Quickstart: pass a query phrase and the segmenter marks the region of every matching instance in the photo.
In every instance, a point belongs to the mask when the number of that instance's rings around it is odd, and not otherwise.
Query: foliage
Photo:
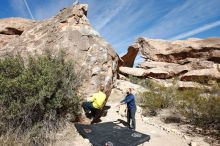
[[[219,80],[217,84],[212,85],[212,89],[208,90],[200,89],[188,89],[180,90],[175,87],[175,80],[173,86],[168,88],[163,87],[153,82],[148,79],[139,79],[134,77],[130,77],[131,81],[138,84],[143,86],[149,90],[142,93],[139,93],[139,97],[141,97],[140,104],[145,110],[144,114],[153,115],[157,115],[154,113],[161,109],[166,108],[171,108],[182,114],[186,118],[188,122],[192,124],[196,127],[200,127],[207,131],[215,129],[217,131],[213,133],[215,133],[218,137],[220,126],[220,87]]]
[[[14,56],[8,56],[0,60],[0,134],[2,136],[8,134],[16,134],[18,137],[26,133],[29,137],[31,142],[36,144],[39,140],[40,131],[46,128],[50,130],[54,128],[57,123],[62,119],[62,115],[66,113],[72,114],[76,119],[79,111],[79,103],[80,99],[77,95],[77,91],[80,84],[80,79],[75,71],[74,66],[71,62],[64,61],[64,53],[62,52],[55,56],[48,52],[43,55],[35,57],[29,56],[25,61],[20,55]],[[43,138],[44,134],[40,137]]]
[[[149,81],[151,80],[147,78],[145,79],[140,78],[130,75],[129,78],[130,82],[132,82],[132,83],[140,85],[144,87],[148,87],[149,88],[154,87],[154,83],[151,81]]]
[[[168,90],[171,88],[165,88],[152,82],[148,81],[149,86],[150,85],[148,89],[150,90],[142,93],[138,93],[140,94],[137,96],[141,97],[141,102],[140,102],[142,107],[146,109],[145,114],[150,115],[156,115],[157,111],[160,109],[167,108],[172,105],[172,100],[170,95],[172,94],[172,90]]]

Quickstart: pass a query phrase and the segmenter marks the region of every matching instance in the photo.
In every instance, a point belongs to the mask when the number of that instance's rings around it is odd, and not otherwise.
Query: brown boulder
[[[122,62],[118,65],[120,66],[131,67],[133,67],[135,59],[139,51],[140,46],[138,45],[140,44],[135,44],[137,43],[133,44],[130,46],[129,45],[128,51],[125,55],[121,57]]]
[[[216,38],[198,39],[192,39],[173,41],[168,41],[156,39],[139,38],[136,43],[139,43],[141,47],[140,51],[143,57],[150,60],[166,62],[179,63],[184,60],[188,58],[198,58],[200,59],[213,61],[219,63],[220,63],[220,38]]]
[[[217,68],[217,67],[215,68],[203,69],[193,70],[186,73],[182,75],[180,79],[184,81],[193,81],[202,82],[215,79],[220,79],[220,73]]]
[[[123,67],[119,67],[119,72],[121,72],[123,74],[130,75],[138,77],[146,77],[144,78],[148,77],[161,78],[161,79],[170,78],[172,76],[166,69],[162,70],[161,68],[157,68],[147,69],[137,68]]]
[[[138,66],[138,67],[143,68],[145,68],[154,72],[162,72],[162,71],[167,74],[165,78],[173,77],[180,74],[184,73],[191,69],[192,68],[188,65],[182,65],[173,63],[161,62],[149,61],[145,61],[147,62],[140,63]],[[159,76],[154,76],[157,77]]]
[[[138,46],[142,57],[146,60],[138,65],[139,69],[136,69],[120,68],[120,71],[125,74],[137,76],[142,77],[151,77],[159,79],[165,79],[174,78],[174,77],[178,80],[187,81],[198,82],[210,80],[219,80],[219,73],[220,69],[219,65],[220,61],[220,38],[195,39],[180,40],[174,41],[168,41],[164,40],[143,38],[139,38],[134,44],[137,46],[136,50],[138,50]],[[198,85],[192,85],[192,83],[182,83],[181,81],[180,86],[187,87],[195,87]],[[124,65],[129,64],[128,59],[124,59]]]
[[[120,68],[119,66],[119,72],[126,75],[130,75],[138,77],[145,77],[147,73],[148,72],[144,69],[140,68],[135,68],[125,67],[121,66]]]
[[[178,64],[173,63],[161,62],[150,61],[146,61],[144,62],[140,63],[139,62],[138,67],[143,68],[149,69],[150,68],[159,68],[157,67],[171,68],[178,66],[180,65]]]
[[[188,81],[175,81],[171,79],[167,80],[159,79],[150,78],[152,79],[149,80],[163,87],[170,88],[168,87],[173,87],[171,88],[176,87],[178,89],[205,89],[209,90],[212,88],[210,87],[199,83]]]
[[[0,19],[0,48],[1,48],[9,42],[20,35],[26,30],[27,30],[37,22],[34,21],[29,19],[19,18],[3,18],[5,19]]]
[[[36,23],[37,22],[29,19],[21,18],[3,18],[5,19],[0,19],[0,34],[9,35],[21,35],[24,31],[28,29]]]
[[[1,48],[13,39],[17,37],[17,35],[6,35],[0,34],[0,48]]]
[[[109,95],[113,84],[116,78],[116,71],[118,67],[118,56],[115,52],[111,45],[106,42],[91,26],[86,16],[87,14],[87,5],[83,4],[77,4],[71,7],[63,9],[58,15],[52,18],[38,22],[33,26],[29,29],[23,32],[20,36],[16,38],[11,42],[7,43],[4,47],[0,48],[0,56],[3,57],[7,53],[17,54],[18,53],[25,57],[29,54],[42,54],[46,50],[50,50],[55,56],[62,48],[66,53],[66,60],[73,60],[75,63],[75,67],[78,71],[82,70],[84,74],[82,82],[82,86],[80,90],[83,97],[87,97],[98,90],[101,83],[105,86],[107,95]]]

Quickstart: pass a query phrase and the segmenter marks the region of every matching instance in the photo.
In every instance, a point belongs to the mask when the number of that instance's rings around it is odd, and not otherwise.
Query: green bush
[[[145,109],[143,114],[151,115],[155,115],[158,110],[165,108],[171,108],[182,114],[186,118],[188,122],[192,124],[196,127],[201,127],[208,134],[211,130],[213,135],[219,136],[220,130],[220,84],[214,85],[211,90],[207,91],[202,89],[191,89],[179,90],[175,88],[175,86],[167,88],[161,86],[147,80],[147,86],[143,86],[150,90],[139,94],[138,96],[141,97],[139,105],[140,105]],[[137,79],[134,80],[139,84],[145,82],[143,81],[141,82]]]
[[[46,128],[48,130],[52,129],[62,120],[62,116],[69,112],[76,119],[80,109],[79,105],[80,99],[77,95],[77,91],[80,84],[80,78],[77,74],[74,68],[74,64],[70,62],[64,61],[64,53],[59,53],[59,55],[55,56],[48,52],[41,56],[33,57],[29,56],[25,61],[21,56],[8,56],[3,59],[0,59],[0,129],[0,135],[3,136],[7,133],[8,135],[16,133],[18,137],[21,135],[25,134],[29,135],[30,141],[35,144],[39,140],[37,136],[42,135],[41,130]]]
[[[201,90],[196,90],[190,89],[192,90],[176,91],[176,98],[175,96],[176,103],[176,107],[178,110],[179,111],[190,120],[190,122],[197,126],[200,126],[206,129],[213,124],[216,126],[220,126],[220,96],[219,96],[215,94],[211,94],[205,93]]]
[[[140,104],[144,109],[145,107],[145,114],[150,115],[156,115],[157,111],[161,109],[171,107],[173,103],[172,99],[173,89],[169,88],[166,88],[154,83],[154,82],[148,80],[145,85],[149,85],[144,87],[146,87],[150,90],[142,93],[138,93],[140,94],[137,96],[141,97],[139,105]]]
[[[132,83],[140,85],[144,87],[150,88],[154,88],[154,84],[155,85],[150,79],[146,78],[142,79],[143,78],[139,78],[131,75],[129,77],[130,82],[132,82]]]

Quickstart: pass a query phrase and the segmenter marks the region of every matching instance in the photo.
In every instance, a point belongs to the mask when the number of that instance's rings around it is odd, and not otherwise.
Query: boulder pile
[[[157,79],[161,83],[170,79],[174,79],[174,78],[178,80],[178,84],[180,88],[191,88],[200,86],[199,82],[200,83],[208,83],[211,79],[211,81],[215,81],[220,79],[220,38],[195,39],[180,40],[174,41],[170,41],[155,39],[140,38],[128,48],[128,52],[125,56],[121,57],[123,63],[120,64],[119,70],[122,74],[135,76],[143,78],[152,78]],[[145,61],[138,64],[136,68],[132,68],[134,64],[134,59],[139,51],[141,55]]]

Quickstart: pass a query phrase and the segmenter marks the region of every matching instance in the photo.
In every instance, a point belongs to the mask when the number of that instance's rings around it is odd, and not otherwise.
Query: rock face
[[[78,71],[82,70],[84,74],[83,77],[82,86],[80,90],[82,95],[86,98],[98,90],[100,84],[104,85],[106,89],[106,92],[109,96],[112,86],[113,82],[116,78],[116,71],[118,67],[118,56],[110,45],[92,28],[86,16],[87,14],[87,5],[83,4],[77,4],[69,8],[66,8],[60,11],[58,15],[50,19],[37,22],[30,28],[26,30],[26,27],[15,27],[16,29],[21,31],[25,30],[19,37],[16,37],[0,48],[0,57],[4,57],[6,53],[16,54],[18,53],[25,57],[29,54],[42,54],[46,50],[50,50],[55,55],[62,50],[64,50],[66,54],[66,60],[73,60]],[[0,31],[5,33],[3,34],[10,34],[10,31],[7,31],[7,28]],[[30,24],[25,21],[24,24]]]
[[[139,51],[140,45],[136,43],[132,44],[134,45],[129,46],[128,51],[128,53],[121,57],[122,62],[119,64],[120,66],[133,67],[135,59]]]
[[[9,35],[21,35],[24,31],[28,29],[36,23],[37,22],[29,19],[19,18],[6,18],[4,19],[0,19],[0,34]]]
[[[27,30],[37,22],[34,21],[29,19],[19,18],[7,18],[3,19],[0,19],[0,48],[1,48],[13,39],[20,36],[25,30]]]
[[[219,80],[220,74],[220,38],[195,39],[191,39],[174,41],[168,41],[155,39],[139,38],[134,44],[129,47],[128,52],[131,60],[134,60],[138,51],[140,52],[145,61],[139,64],[137,68],[127,68],[132,66],[125,65],[130,63],[130,62],[122,58],[124,62],[120,68],[119,66],[119,71],[123,74],[136,76],[144,78],[151,77],[158,79],[166,79],[175,78],[185,82],[179,82],[180,88],[188,87],[199,86],[196,84],[191,83],[194,82],[198,82],[210,80]],[[138,46],[135,48],[131,46]],[[133,52],[133,54],[130,53]]]
[[[132,92],[136,97],[140,91],[141,92],[147,91],[149,90],[139,85],[131,83],[132,82],[128,81],[118,79],[118,81],[117,79],[114,83],[114,87],[110,96],[109,100],[112,102],[117,102],[117,103],[122,100],[123,100],[126,95],[126,91],[128,88],[132,88]]]
[[[220,38],[197,39],[193,39],[174,41],[168,41],[153,39],[139,38],[137,41],[140,45],[142,49],[140,51],[143,57],[150,60],[159,61],[165,62],[178,63],[182,64],[190,61],[186,60],[191,58],[194,59],[207,60],[212,61],[218,63],[220,63]]]

